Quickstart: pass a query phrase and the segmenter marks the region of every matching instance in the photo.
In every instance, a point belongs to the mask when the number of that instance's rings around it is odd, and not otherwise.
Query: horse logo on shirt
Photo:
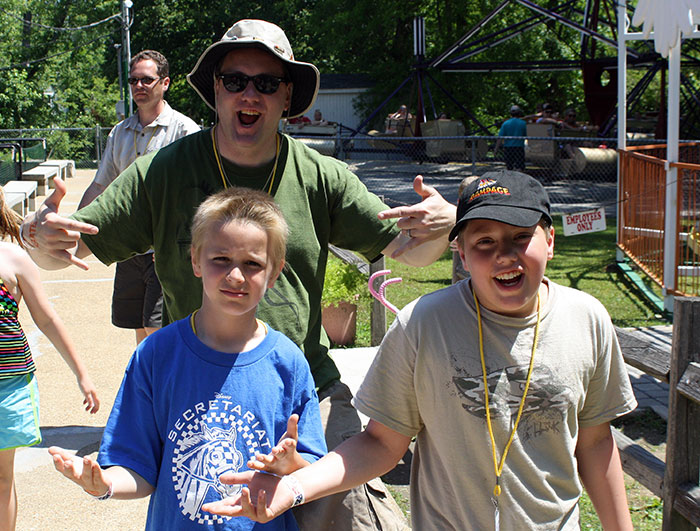
[[[203,512],[200,507],[205,503],[236,495],[242,488],[238,485],[224,485],[219,479],[222,474],[230,472],[239,472],[245,469],[248,459],[258,453],[268,453],[272,447],[264,422],[257,415],[242,404],[235,402],[230,395],[216,392],[213,399],[194,403],[172,422],[167,438],[171,445],[170,476],[173,491],[167,491],[176,496],[182,514],[190,520],[203,525],[213,525],[222,523],[230,518]],[[164,459],[163,466],[168,466]]]

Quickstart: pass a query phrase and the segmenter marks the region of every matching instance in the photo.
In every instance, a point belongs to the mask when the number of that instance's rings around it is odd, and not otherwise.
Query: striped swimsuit
[[[0,278],[0,379],[12,377],[31,373],[35,371],[35,367],[26,337],[18,320],[18,304],[7,288],[4,282]]]

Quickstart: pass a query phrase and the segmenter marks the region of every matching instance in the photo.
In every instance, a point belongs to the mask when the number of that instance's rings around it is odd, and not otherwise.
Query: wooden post
[[[700,361],[700,297],[676,297],[674,303],[674,319],[669,388],[669,415],[667,429],[666,467],[663,486],[663,531],[684,531],[697,529],[677,509],[683,505],[679,493],[679,486],[698,485],[700,446],[700,406],[677,391],[678,386],[691,363]]]
[[[380,344],[386,332],[386,308],[374,297],[371,312],[371,345],[376,346]],[[370,264],[370,276],[377,271],[385,269],[385,260],[383,255],[378,260]]]

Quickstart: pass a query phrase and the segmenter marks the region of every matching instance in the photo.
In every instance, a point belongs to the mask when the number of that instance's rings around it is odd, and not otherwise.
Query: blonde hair
[[[458,188],[458,196],[462,197],[461,196],[464,190],[470,183],[479,178],[479,176],[477,175],[469,175],[465,177],[461,180],[461,181]]]
[[[268,260],[274,271],[278,271],[284,261],[288,231],[288,226],[280,209],[271,196],[264,192],[241,187],[231,187],[210,196],[200,204],[194,216],[191,229],[191,247],[194,255],[198,256],[208,233],[214,228],[233,221],[255,224],[268,235]]]
[[[20,214],[10,208],[5,201],[5,193],[0,185],[0,235],[4,238],[8,236],[13,240],[23,247],[20,238],[20,227],[23,220]]]

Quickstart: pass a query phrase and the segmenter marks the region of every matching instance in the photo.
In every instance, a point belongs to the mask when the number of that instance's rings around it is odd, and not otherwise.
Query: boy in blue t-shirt
[[[139,345],[130,362],[105,430],[97,462],[87,457],[80,459],[57,447],[50,448],[56,469],[97,499],[151,497],[146,528],[177,530],[199,529],[246,530],[260,526],[251,520],[216,516],[201,510],[202,505],[236,494],[241,488],[220,483],[222,473],[243,471],[264,461],[266,470],[283,476],[320,458],[326,451],[316,392],[308,364],[302,352],[289,339],[255,317],[258,304],[284,267],[287,227],[281,212],[267,193],[241,188],[230,188],[209,197],[199,206],[192,225],[191,257],[194,274],[203,280],[202,306],[188,318],[176,322],[156,332]],[[270,521],[271,529],[298,529],[290,512]]]

